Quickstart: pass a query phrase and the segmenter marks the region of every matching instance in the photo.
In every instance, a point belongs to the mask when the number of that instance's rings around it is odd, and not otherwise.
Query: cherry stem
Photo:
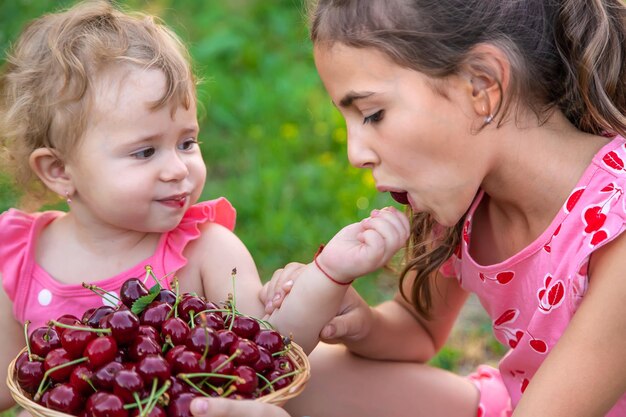
[[[105,290],[104,289],[92,284],[88,284],[84,282],[83,281],[82,286],[87,289],[88,289],[98,295],[102,298],[105,299],[108,297],[112,298],[118,301],[118,303],[121,303],[121,299],[114,294]]]
[[[266,377],[259,373],[256,373],[257,377],[258,377],[264,381],[266,382],[265,388],[266,386],[267,388],[268,384],[272,392],[276,391],[275,390],[273,386],[271,381],[269,381]]]
[[[183,374],[179,374],[178,377],[190,386],[199,393],[205,396],[206,397],[210,397],[211,395],[207,393],[189,379]],[[206,384],[214,391],[219,393],[218,391],[219,389],[214,387],[210,384]]]
[[[151,392],[148,398],[148,402],[146,406],[142,412],[140,412],[140,417],[146,417],[152,410],[156,404],[158,399],[158,397],[156,397],[157,385],[158,381],[157,378],[154,378],[151,390]]]
[[[269,383],[272,387],[273,390],[273,385],[276,381],[293,376],[300,374],[303,371],[301,370],[294,370],[294,371],[287,373],[284,374],[276,378],[270,382]],[[267,384],[260,390],[262,391],[266,389],[267,388]]]
[[[275,352],[271,354],[273,357],[276,356],[283,356],[292,350],[291,345],[292,344],[287,344],[284,349],[280,351]]]
[[[167,380],[166,380],[161,388],[157,391],[155,395],[157,399],[158,400],[169,388],[171,384],[171,381]],[[140,407],[138,406],[140,405],[131,403],[132,404],[126,404],[122,407],[127,410],[136,408]],[[149,398],[145,398],[139,402],[140,404],[144,405],[148,404]]]
[[[28,327],[31,322],[29,321],[31,320],[26,320],[24,324],[24,334],[29,361],[33,361],[30,346],[28,334]]]
[[[221,393],[221,397],[226,397],[232,393],[233,392],[237,390],[237,388],[233,385],[229,385],[229,386],[226,391],[222,394]]]
[[[55,372],[58,370],[84,362],[88,360],[87,356],[77,359],[61,364],[49,369],[45,372],[42,380],[34,397],[35,401],[38,401],[41,396],[43,392],[43,388],[44,384],[51,373]]]
[[[141,400],[138,393],[134,391],[133,396],[135,403],[139,409],[140,416],[143,416],[144,410],[141,403]]]
[[[190,328],[191,329],[195,328],[195,314],[194,310],[190,310],[189,312],[190,320],[189,324]]]
[[[178,318],[178,313],[177,309],[180,302],[179,290],[179,286],[177,277],[174,278],[175,297],[175,301],[172,310],[168,313],[167,318],[169,318],[173,311],[174,317]]]
[[[94,328],[86,326],[79,326],[71,325],[55,321],[56,320],[52,320],[48,323],[62,328],[84,331],[99,333],[107,334],[111,334],[112,330],[109,328]]]

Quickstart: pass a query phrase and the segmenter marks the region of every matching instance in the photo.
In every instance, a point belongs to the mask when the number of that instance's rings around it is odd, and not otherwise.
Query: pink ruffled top
[[[566,329],[585,295],[589,280],[587,269],[591,254],[624,232],[626,224],[626,146],[624,137],[616,137],[598,152],[550,225],[537,239],[515,255],[499,263],[491,265],[479,265],[469,254],[469,246],[474,239],[481,236],[471,234],[473,216],[484,194],[480,192],[466,217],[460,251],[442,271],[448,275],[450,266],[464,289],[476,294],[492,320],[493,331],[496,338],[510,349],[498,366],[503,381],[509,394],[512,408],[518,403],[527,385]],[[606,416],[626,416],[626,393]],[[598,355],[602,352],[590,352],[590,355]]]
[[[233,230],[235,225],[236,211],[224,197],[200,203],[189,208],[177,227],[161,236],[156,251],[152,256],[129,269],[113,277],[92,283],[87,275],[85,281],[100,287],[113,296],[103,298],[84,288],[80,285],[68,285],[60,283],[48,274],[35,260],[35,250],[38,236],[45,227],[63,212],[51,211],[29,214],[12,208],[0,215],[0,270],[4,290],[13,303],[13,314],[19,322],[31,321],[30,329],[44,325],[49,319],[55,319],[63,314],[72,314],[80,318],[86,309],[103,305],[116,305],[120,289],[124,281],[132,277],[142,278],[146,275],[145,266],[150,265],[159,279],[167,274],[170,279],[174,273],[186,265],[187,261],[183,254],[186,245],[200,236],[200,225],[209,222],[214,222]]]

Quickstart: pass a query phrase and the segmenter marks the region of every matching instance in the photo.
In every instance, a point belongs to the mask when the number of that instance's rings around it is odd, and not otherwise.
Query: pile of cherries
[[[257,398],[289,385],[300,371],[287,354],[291,346],[290,342],[266,323],[236,311],[233,297],[219,304],[189,293],[178,294],[157,284],[149,289],[140,279],[132,278],[124,283],[120,291],[120,305],[116,307],[104,306],[87,310],[81,318],[70,315],[64,315],[31,332],[27,339],[27,349],[16,360],[16,379],[19,385],[32,399],[45,407],[76,416],[111,417],[178,417],[191,416],[188,405],[195,396],[219,396],[240,399]],[[84,285],[95,291],[101,291],[96,287]]]

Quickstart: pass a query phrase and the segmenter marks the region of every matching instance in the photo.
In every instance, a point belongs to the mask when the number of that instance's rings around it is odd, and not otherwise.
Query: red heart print
[[[524,393],[530,381],[526,378],[524,378],[521,385],[521,392]]]
[[[515,309],[508,309],[503,313],[494,321],[493,326],[495,327],[503,325],[503,324],[515,321],[519,314],[519,310]]]
[[[586,209],[584,213],[584,218],[586,225],[585,229],[584,229],[586,233],[591,233],[600,229],[604,224],[606,220],[606,215],[600,211],[603,209],[599,206],[595,206]]]
[[[515,348],[518,344],[520,340],[524,334],[524,332],[520,330],[517,330],[515,334],[515,339],[509,339],[509,345],[511,348]]]
[[[565,207],[566,212],[571,212],[571,211],[579,200],[585,188],[581,188],[576,190],[569,196],[567,201]]]
[[[501,272],[496,275],[496,280],[501,284],[506,284],[511,281],[514,277],[514,272],[510,271],[505,271],[507,272]]]
[[[598,232],[594,233],[591,240],[591,244],[592,246],[596,246],[597,245],[609,237],[605,230],[599,230]]]
[[[624,164],[623,160],[619,157],[617,153],[613,151],[611,151],[604,156],[602,160],[607,166],[615,170],[619,171],[624,170]]]
[[[537,352],[540,353],[546,353],[547,351],[547,344],[543,341],[538,339],[534,339],[529,342],[529,343],[532,348]]]

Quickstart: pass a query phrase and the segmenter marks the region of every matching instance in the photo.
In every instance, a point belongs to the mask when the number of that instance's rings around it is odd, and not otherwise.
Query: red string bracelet
[[[341,282],[335,279],[322,268],[317,259],[319,255],[323,250],[324,248],[324,244],[321,244],[318,249],[313,258],[314,262],[317,267],[327,278],[333,282],[338,285],[345,286],[349,285],[353,282],[352,281],[346,282]]]

